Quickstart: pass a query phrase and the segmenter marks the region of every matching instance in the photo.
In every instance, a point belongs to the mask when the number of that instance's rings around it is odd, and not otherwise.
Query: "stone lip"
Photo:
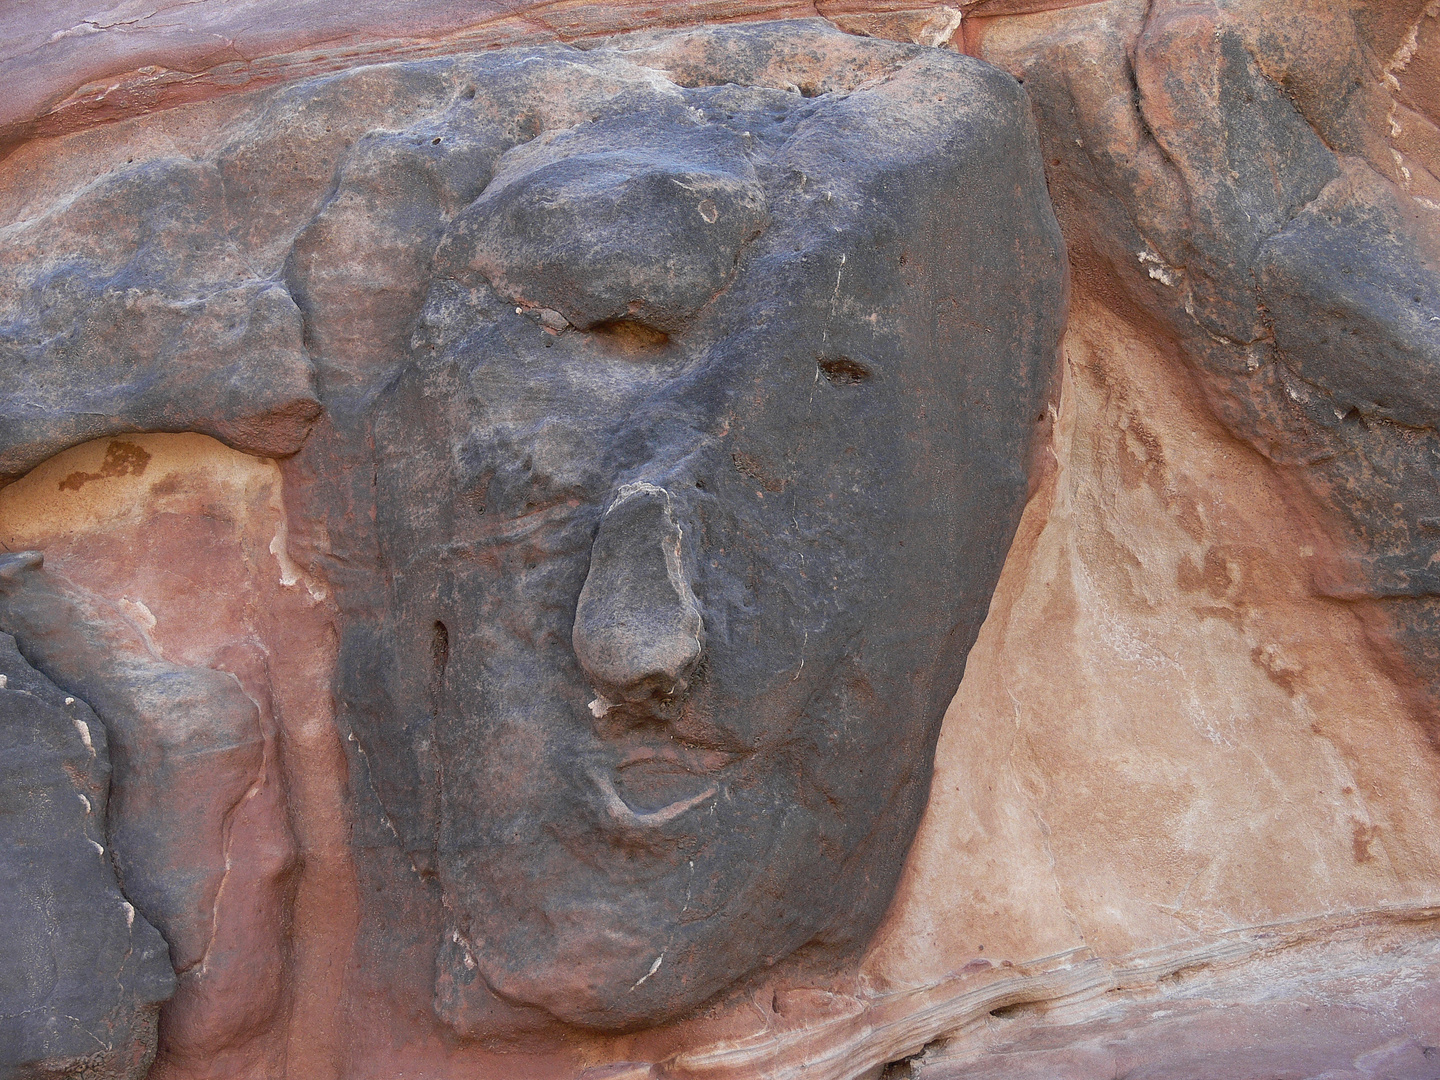
[[[788,0],[690,0],[661,4],[632,1],[581,4],[543,0],[488,0],[472,3],[444,0],[363,0],[338,6],[318,0],[249,0],[245,2],[166,0],[141,7],[130,2],[98,11],[95,3],[69,0],[44,6],[19,4],[0,14],[0,80],[8,89],[0,108],[0,158],[30,138],[70,133],[96,124],[375,61],[446,55],[502,44],[578,40],[640,29],[676,28],[704,23],[782,19],[820,15],[866,34],[903,37],[938,45],[958,24],[959,1],[950,6],[914,0],[792,2]]]

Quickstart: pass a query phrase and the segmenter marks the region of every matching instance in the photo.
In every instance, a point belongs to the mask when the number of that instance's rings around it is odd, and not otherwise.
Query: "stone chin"
[[[565,849],[576,861],[614,859],[652,864],[650,881],[620,885],[604,873],[578,873],[591,897],[537,904],[539,910],[499,907],[477,922],[482,926],[543,918],[551,933],[544,949],[519,958],[506,949],[491,950],[482,937],[475,954],[482,975],[495,994],[514,1003],[538,1007],[565,1023],[605,1030],[625,1030],[661,1023],[689,1013],[766,960],[752,954],[767,943],[749,922],[756,905],[752,881],[741,881],[729,895],[702,892],[696,883],[734,875],[728,859],[693,851],[706,837],[702,821],[717,802],[735,798],[723,780],[711,783],[695,796],[648,814],[636,814],[612,789],[595,796],[597,824],[590,826],[608,848]],[[775,822],[743,847],[745,865],[773,864],[780,844],[813,847],[821,838],[818,827],[797,827],[801,812],[776,810]],[[669,926],[656,925],[657,909],[674,921]]]
[[[549,820],[555,862],[571,864],[569,883],[551,880],[545,893],[517,896],[505,886],[534,865],[535,849],[517,857],[494,851],[491,873],[472,879],[492,900],[485,912],[471,912],[469,954],[442,956],[441,965],[473,961],[492,992],[512,1003],[539,1008],[564,1023],[604,1030],[628,1030],[683,1017],[747,975],[822,937],[829,892],[815,878],[842,874],[842,867],[821,853],[835,849],[840,829],[775,788],[776,772],[758,754],[727,769],[700,775],[685,772],[695,792],[654,808],[636,808],[604,768],[587,768],[574,778],[576,802],[585,808],[571,820]],[[520,950],[509,940],[516,926],[544,926],[543,942],[533,939]]]
[[[490,759],[485,770],[492,788],[516,792],[508,778],[521,773],[533,782],[529,794],[476,808],[453,828],[471,842],[441,851],[442,882],[450,898],[457,946],[441,956],[442,978],[454,982],[474,967],[494,994],[515,1004],[538,1007],[564,1023],[609,1030],[636,1028],[681,1017],[737,981],[815,940],[848,909],[843,897],[821,883],[844,879],[848,840],[841,815],[789,742],[814,744],[813,714],[833,713],[833,693],[812,691],[811,709],[756,700],[728,703],[747,723],[779,733],[760,747],[746,747],[703,713],[724,710],[706,671],[669,725],[606,729],[621,705],[596,718],[586,702],[557,723],[550,709],[534,724],[569,731],[571,738],[542,752],[548,760],[537,769],[533,743]],[[870,927],[836,927],[831,952],[846,934],[867,936]],[[594,692],[583,682],[572,686],[575,702]],[[813,668],[822,681],[830,671],[818,661]]]

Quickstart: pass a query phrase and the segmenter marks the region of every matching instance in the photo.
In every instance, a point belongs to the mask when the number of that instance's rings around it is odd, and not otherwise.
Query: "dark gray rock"
[[[417,868],[438,878],[448,921],[439,963],[439,1009],[461,1029],[483,1034],[501,1012],[483,1004],[491,994],[579,1025],[618,1030],[671,1019],[792,954],[813,969],[855,952],[883,914],[927,794],[932,748],[1026,498],[1032,438],[1043,425],[1066,296],[1063,257],[1038,169],[1025,98],[1010,80],[967,58],[912,50],[872,89],[822,96],[730,85],[638,91],[598,102],[594,121],[508,150],[484,194],[454,218],[440,243],[411,358],[381,393],[374,426],[379,553],[390,595],[375,599],[385,625],[348,634],[341,658],[347,708],[379,799]]]
[[[1264,244],[1259,265],[1260,296],[1270,318],[1276,348],[1300,378],[1320,389],[1342,415],[1354,409],[1373,419],[1417,428],[1435,426],[1440,390],[1440,277],[1406,241],[1405,231],[1377,209],[1347,200],[1339,205],[1306,210]]]
[[[10,246],[11,269],[0,286],[0,363],[11,376],[0,394],[0,481],[14,478],[67,447],[101,436],[132,431],[201,431],[248,452],[279,457],[296,451],[320,408],[303,339],[301,314],[281,284],[259,279],[216,225],[225,210],[219,171],[184,159],[143,163],[103,178],[51,219],[19,232]]]
[[[158,1007],[173,994],[175,982],[164,939],[121,895],[107,849],[105,829],[110,773],[105,729],[86,703],[68,695],[25,662],[10,635],[0,634],[0,765],[0,953],[0,1078],[19,1080],[81,1075],[109,1080],[138,1080],[146,1074],[155,1053]]]
[[[542,137],[510,152],[484,193],[450,226],[445,259],[482,274],[505,298],[556,311],[581,331],[630,317],[663,333],[679,332],[730,282],[742,247],[763,229],[765,202],[763,188],[743,147],[744,133],[688,116],[689,104],[647,101],[638,116],[626,103],[608,108],[614,115],[552,137]],[[636,226],[630,232],[596,236],[597,223],[622,220]]]

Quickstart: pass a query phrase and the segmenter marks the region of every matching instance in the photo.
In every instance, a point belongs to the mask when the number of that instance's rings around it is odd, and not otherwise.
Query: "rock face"
[[[1440,1039],[1440,758],[1436,752],[1434,372],[1440,351],[1440,14],[1419,0],[733,4],[525,4],[320,7],[299,3],[0,16],[0,72],[25,91],[0,108],[0,465],[0,625],[23,653],[0,663],[27,692],[5,790],[61,793],[3,821],[18,831],[15,918],[62,894],[37,942],[8,953],[0,1041],[12,1073],[173,1077],[895,1078],[1279,1075],[1432,1080]],[[62,722],[79,709],[113,759],[111,784]],[[828,18],[660,33],[656,26],[817,13]]]
[[[605,53],[504,55],[466,70],[479,91],[342,165],[337,214],[362,212],[392,177],[432,168],[478,198],[443,223],[408,362],[379,393],[373,431],[380,573],[391,595],[344,590],[339,601],[373,616],[344,630],[339,664],[347,712],[385,811],[417,868],[435,873],[446,913],[437,1002],[460,1029],[485,1034],[489,993],[582,1026],[621,1030],[682,1016],[751,972],[806,949],[811,965],[857,949],[883,913],[925,796],[932,746],[1022,507],[1037,416],[1043,419],[1065,301],[1063,257],[1018,88],[964,58],[871,45],[889,75],[872,88],[815,98],[753,84],[776,52],[805,46],[816,32],[772,27],[715,36],[682,87],[649,87]],[[564,80],[568,117],[537,116],[538,137],[516,145],[486,124],[526,109],[534,79]],[[353,225],[306,244],[312,266],[356,265]],[[493,159],[493,175],[465,171]]]

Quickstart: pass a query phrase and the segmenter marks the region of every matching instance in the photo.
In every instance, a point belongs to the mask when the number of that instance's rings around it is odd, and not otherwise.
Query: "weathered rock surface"
[[[1320,941],[1286,940],[1263,947],[1245,964],[1221,959],[1201,969],[1175,975],[1162,995],[1117,983],[1104,1003],[1044,1008],[1017,1004],[994,1009],[974,1038],[959,1045],[936,1045],[890,1070],[892,1075],[929,1080],[1100,1080],[1129,1075],[1165,1080],[1191,1080],[1199,1076],[1323,1076],[1353,1080],[1433,1077],[1440,1054],[1440,983],[1436,979],[1435,936],[1411,933],[1374,918],[1368,933],[1351,926],[1329,927]]]
[[[0,494],[6,546],[39,549],[70,588],[139,618],[164,663],[238,678],[255,710],[207,801],[267,777],[230,826],[224,894],[184,882],[227,946],[185,972],[164,1017],[157,1076],[893,1077],[1282,1075],[1431,1080],[1435,1074],[1440,782],[1436,751],[1434,372],[1440,329],[1440,17],[1419,0],[1173,3],[982,0],[975,3],[818,5],[842,29],[967,50],[1024,81],[1075,283],[1055,436],[938,744],[929,804],[885,920],[861,961],[772,967],[737,1000],[631,1035],[564,1034],[532,1004],[603,999],[604,984],[523,987],[510,1004],[473,992],[475,911],[461,806],[426,779],[471,734],[454,721],[456,695],[495,699],[518,640],[573,654],[592,684],[578,706],[653,716],[665,694],[703,685],[694,658],[714,645],[702,567],[684,556],[695,525],[644,475],[597,528],[591,561],[543,584],[570,599],[519,623],[441,611],[484,577],[492,605],[570,557],[554,545],[485,570],[465,548],[423,557],[461,516],[584,496],[616,467],[599,426],[560,418],[621,371],[644,394],[713,312],[744,289],[752,252],[793,227],[766,169],[765,86],[794,108],[834,109],[914,55],[909,46],[753,31],[629,37],[609,60],[596,35],[705,18],[816,13],[761,5],[500,5],[477,16],[426,5],[279,10],[239,26],[232,4],[11,23],[3,68],[27,89],[8,107],[0,201],[20,258],[5,262],[6,353],[33,380],[11,406],[15,476],[62,447],[104,435]],[[756,150],[681,136],[661,108],[647,136],[622,108],[591,126],[590,103],[619,93],[694,105],[725,79]],[[492,777],[473,759],[470,802],[506,801],[545,847],[558,819],[532,792],[553,770]],[[727,476],[784,509],[804,457],[777,444],[763,455],[743,445]],[[198,438],[168,459],[158,436],[132,436],[154,460],[142,477],[109,435],[160,428],[201,430],[259,454],[298,454],[275,467]],[[97,240],[93,200],[139,208],[162,182],[195,206]],[[876,389],[872,353],[851,345],[810,372],[820,393]],[[630,219],[634,205],[655,205],[654,220],[608,238],[626,262],[592,260],[573,240],[586,221]],[[822,308],[858,262],[834,278],[774,277],[774,311]],[[584,42],[517,67],[467,67],[466,51],[519,40]],[[622,794],[663,807],[694,773],[654,770]],[[636,444],[642,457],[706,413],[698,392]],[[762,344],[748,361],[776,415],[795,405]],[[578,364],[562,395],[527,377],[543,348]],[[672,960],[635,948],[633,993],[659,992]],[[54,378],[68,369],[125,374],[88,401]],[[641,260],[651,227],[677,256],[661,284]],[[250,91],[330,69],[326,90]],[[546,728],[537,760],[562,760],[574,737]],[[123,368],[152,354],[168,360],[153,388]],[[918,562],[906,585],[944,595],[943,575]],[[478,390],[452,391],[445,365],[485,373]],[[722,230],[685,215],[686,187],[695,188]],[[196,868],[217,866],[212,828],[194,836]],[[805,620],[771,638],[809,658]],[[844,151],[830,164],[840,179],[878,166]],[[570,839],[574,881],[604,863]],[[392,514],[364,544],[378,483]],[[645,156],[650,136],[671,140],[679,166]],[[347,761],[326,699],[339,654],[337,693]],[[416,415],[449,458],[405,434]],[[379,408],[377,462],[357,453]],[[375,612],[410,612],[408,642]],[[426,363],[392,383],[410,349]]]
[[[339,668],[346,711],[386,815],[421,874],[433,867],[445,912],[436,997],[440,1014],[470,1035],[493,1035],[517,1004],[581,1026],[614,1031],[672,1020],[793,954],[811,970],[859,949],[884,911],[923,800],[932,744],[1027,494],[1031,436],[1044,418],[1065,298],[1064,265],[1018,88],[965,58],[876,43],[856,49],[884,73],[872,86],[817,97],[752,85],[785,54],[852,40],[802,24],[703,34],[686,86],[650,85],[636,58],[661,63],[668,41],[629,42],[624,52],[508,54],[466,65],[477,92],[341,171],[340,193],[367,207],[379,165],[407,173],[443,150],[453,177],[487,157],[478,117],[524,115],[530,99],[509,97],[515,71],[568,86],[566,127],[538,115],[538,137],[502,150],[482,194],[442,226],[409,361],[381,391],[374,426],[378,568],[391,597],[346,582],[339,602],[371,616],[345,625]],[[317,267],[342,262],[317,242],[306,251]]]
[[[1408,656],[1423,723],[1433,723],[1440,642],[1431,569],[1435,499],[1433,382],[1440,356],[1440,213],[1429,171],[1392,142],[1409,132],[1408,146],[1438,131],[1393,74],[1407,68],[1436,20],[1417,3],[1402,12],[1333,4],[1283,10],[1243,3],[1153,5],[1112,1],[1052,16],[982,22],[967,40],[976,51],[1024,78],[1040,115],[1058,209],[1076,256],[1094,267],[1086,286],[1102,297],[1119,293],[1126,308],[1178,342],[1216,414],[1329,513],[1351,567],[1321,588],[1353,602],[1363,599]]]
[[[585,40],[642,28],[683,27],[706,21],[769,20],[824,16],[845,30],[934,46],[948,42],[960,23],[960,7],[913,0],[745,0],[675,0],[662,4],[629,2],[557,3],[552,0],[485,0],[461,5],[449,0],[363,0],[340,10],[322,0],[250,0],[241,8],[229,3],[198,7],[190,0],[163,0],[138,8],[122,6],[97,13],[84,3],[61,2],[0,12],[0,77],[13,89],[0,109],[0,155],[29,138],[73,132],[114,119],[355,66],[373,60],[416,59],[524,42]]]
[[[303,315],[303,343],[327,416],[291,469],[307,574],[334,587],[339,631],[337,691],[351,762],[362,914],[354,949],[376,994],[471,1038],[534,1037],[563,1023],[604,1030],[652,1026],[686,1013],[777,964],[820,973],[857,954],[883,914],[924,801],[933,744],[1026,497],[1036,434],[1044,432],[1066,291],[1064,263],[1022,94],[1004,74],[953,54],[858,39],[816,23],[627,40],[623,50],[542,50],[384,67],[268,93],[222,128],[200,159],[127,160],[117,181],[86,185],[87,213],[185,224],[175,244],[115,232],[119,260],[145,259],[152,286],[198,299],[243,280]],[[274,768],[262,697],[228,656],[176,663],[125,604],[82,581],[99,569],[94,555],[54,572],[18,554],[3,616],[48,672],[93,698],[123,756],[112,823],[127,888],[169,940],[182,991],[167,1013],[161,1068],[187,1068],[262,1031],[242,986],[186,1029],[224,933],[236,820]],[[15,228],[15,325],[48,306],[77,244],[71,219],[43,211]],[[151,445],[112,439],[88,469],[53,462],[28,477],[29,499],[147,475]],[[30,397],[61,393],[56,411],[90,418],[83,371],[62,333],[35,336]],[[206,382],[139,330],[88,303],[138,384]],[[227,398],[243,412],[277,380],[251,370],[265,348],[243,349]],[[284,828],[274,864],[258,863],[253,903],[287,904]],[[143,405],[123,399],[101,431],[147,423]],[[176,175],[219,177],[212,202],[171,181]],[[209,310],[197,300],[177,333],[209,334]],[[271,927],[261,955],[284,958],[284,923]],[[412,936],[398,956],[381,958],[401,926]],[[22,493],[13,530],[34,534]],[[8,441],[16,454],[35,453],[20,429]],[[651,68],[673,58],[681,83]]]
[[[74,692],[93,701],[106,727],[116,763],[113,777],[116,796],[109,807],[108,834],[117,870],[138,910],[165,934],[176,971],[181,974],[204,961],[212,933],[213,910],[227,870],[223,833],[225,820],[242,800],[264,758],[257,710],[231,674],[168,663],[154,656],[136,627],[97,597],[69,587],[43,570],[38,552],[5,556],[3,626],[23,640],[30,660]]]
[[[0,809],[0,1003],[0,1075],[19,1078],[99,1075],[137,1079],[146,1076],[154,1056],[159,1005],[173,994],[174,980],[164,940],[120,893],[105,830],[111,764],[105,729],[85,702],[67,694],[26,663],[9,634],[0,637]],[[0,563],[0,576],[11,568]]]
[[[102,440],[62,454],[0,493],[0,542],[11,549],[44,548],[44,566],[17,555],[5,587],[5,623],[31,644],[32,657],[75,695],[89,693],[116,763],[111,780],[107,849],[116,860],[127,900],[164,933],[175,994],[161,1012],[158,1073],[199,1071],[216,1076],[272,1073],[286,1054],[285,1028],[292,1018],[324,1031],[327,969],[337,961],[312,943],[316,927],[347,920],[346,876],[335,877],[335,849],[344,845],[343,809],[316,805],[344,776],[326,694],[333,651],[325,637],[324,608],[287,558],[279,469],[196,435],[138,435],[129,440]],[[309,970],[306,1002],[291,1007],[283,971]],[[299,1069],[308,1059],[304,1045],[289,1049]],[[310,880],[296,881],[302,859]]]
[[[0,398],[0,475],[12,480],[67,447],[101,436],[145,430],[194,430],[216,435],[251,453],[284,455],[297,451],[318,411],[298,308],[278,283],[255,280],[254,270],[210,224],[223,209],[224,180],[215,166],[176,159],[149,162],[98,181],[65,205],[7,230],[8,258],[0,295],[0,362],[11,375]]]

